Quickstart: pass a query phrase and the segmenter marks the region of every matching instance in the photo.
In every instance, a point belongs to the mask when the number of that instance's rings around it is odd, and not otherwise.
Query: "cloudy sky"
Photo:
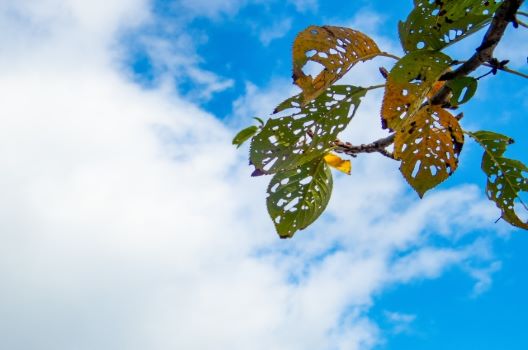
[[[375,154],[354,159],[352,176],[336,175],[335,190],[326,214],[314,225],[287,242],[278,239],[264,207],[268,177],[250,178],[246,146],[237,151],[230,144],[236,129],[252,123],[252,116],[267,117],[279,101],[297,92],[291,84],[291,44],[296,33],[312,23],[350,26],[370,34],[384,50],[399,53],[395,24],[411,9],[412,1],[353,1],[282,0],[0,0],[0,348],[14,350],[44,350],[287,349],[526,349],[528,235],[498,221],[499,211],[486,200],[479,166],[481,150],[469,141],[463,152],[461,169],[447,182],[420,201],[401,178],[395,163]],[[481,81],[478,95],[464,110],[463,126],[469,130],[493,129],[517,139],[508,154],[527,161],[524,117],[528,109],[526,81],[518,77],[501,74]],[[380,94],[374,93],[365,98],[345,137],[358,143],[385,135],[379,129]],[[528,31],[510,29],[496,56],[511,59],[511,68],[527,71]],[[354,68],[345,81],[365,85],[380,81],[377,66],[391,67],[388,59]],[[454,57],[464,60],[478,44],[478,37],[450,50]]]

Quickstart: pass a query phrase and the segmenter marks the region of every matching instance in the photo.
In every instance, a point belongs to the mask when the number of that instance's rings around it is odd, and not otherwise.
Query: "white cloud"
[[[446,238],[460,237],[475,227],[486,229],[494,214],[489,211],[474,187],[463,187],[432,194],[420,203],[410,198],[392,163],[378,157],[358,158],[352,177],[336,177],[336,192],[325,217],[310,230],[289,241],[278,241],[265,214],[264,194],[266,178],[251,179],[244,157],[229,145],[233,131],[196,106],[163,89],[145,91],[122,75],[116,62],[115,35],[131,22],[135,25],[148,18],[148,5],[145,1],[91,2],[50,0],[19,3],[15,0],[1,3],[0,14],[5,31],[17,37],[1,36],[0,86],[2,126],[0,130],[0,284],[0,347],[7,349],[226,349],[370,349],[383,337],[374,323],[365,316],[374,295],[387,286],[418,278],[435,277],[448,266],[483,258],[480,251],[468,246],[439,249],[429,245],[426,237],[438,228]],[[249,98],[257,110],[262,107],[256,87]],[[378,107],[367,103],[365,113]],[[412,251],[403,257],[397,257],[402,250]]]
[[[393,333],[398,334],[411,332],[412,323],[416,320],[417,316],[413,314],[406,314],[397,312],[385,311],[384,315],[387,320],[391,323],[393,328],[392,331]]]
[[[288,32],[291,28],[292,22],[291,18],[286,18],[281,20],[274,23],[271,27],[265,28],[260,31],[259,38],[263,45],[267,46],[274,40],[284,37]]]

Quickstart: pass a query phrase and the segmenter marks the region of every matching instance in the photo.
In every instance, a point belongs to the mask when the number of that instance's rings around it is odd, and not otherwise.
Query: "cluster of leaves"
[[[457,62],[441,51],[489,24],[502,1],[468,0],[414,0],[414,9],[399,26],[400,41],[406,54],[401,59],[382,51],[373,40],[361,32],[348,28],[329,26],[311,26],[298,34],[293,46],[293,81],[303,92],[279,104],[266,124],[258,118],[260,125],[243,129],[232,141],[238,146],[251,138],[250,162],[255,168],[253,175],[273,175],[268,188],[267,208],[281,238],[292,237],[296,231],[304,229],[318,218],[327,206],[331,195],[333,182],[330,167],[350,174],[350,161],[342,159],[333,152],[340,151],[337,140],[339,135],[349,124],[366,93],[375,87],[368,88],[334,84],[356,64],[381,56],[394,57],[397,61],[386,77],[385,89],[381,112],[382,127],[392,133],[394,143],[392,157],[399,162],[402,175],[421,197],[449,177],[457,168],[466,133],[485,149],[481,167],[488,177],[487,195],[502,210],[502,218],[513,225],[528,229],[528,225],[515,214],[515,203],[519,201],[519,193],[528,189],[528,181],[523,173],[528,169],[521,163],[502,156],[511,141],[508,137],[487,131],[465,132],[451,111],[471,99],[477,88],[477,79],[469,76],[460,76],[450,80],[443,78]],[[325,68],[314,78],[303,70],[310,61],[319,63]],[[437,97],[446,87],[449,94],[439,102]]]

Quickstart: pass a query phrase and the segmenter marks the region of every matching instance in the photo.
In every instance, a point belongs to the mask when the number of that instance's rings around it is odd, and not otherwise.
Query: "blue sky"
[[[8,349],[356,349],[527,349],[524,327],[528,310],[528,282],[522,277],[528,266],[528,236],[501,223],[494,223],[500,212],[486,200],[482,187],[485,180],[479,169],[481,149],[467,141],[458,173],[420,201],[400,177],[396,163],[375,155],[357,157],[351,177],[336,175],[333,198],[323,218],[288,242],[277,239],[264,205],[267,178],[250,178],[246,146],[237,151],[229,143],[237,129],[252,122],[254,116],[266,117],[281,100],[297,92],[291,84],[291,45],[296,33],[311,24],[349,25],[372,36],[383,49],[399,51],[395,25],[411,9],[412,1],[357,1],[344,5],[339,1],[296,0],[275,1],[159,0],[39,0],[23,2],[7,0],[0,3],[0,82],[2,127],[0,133],[0,189],[4,195],[0,202],[0,347]],[[502,73],[482,80],[476,97],[464,107],[463,127],[469,130],[491,129],[517,139],[507,155],[526,161],[523,117],[528,109],[526,80]],[[365,99],[344,138],[363,143],[385,134],[379,128],[379,94],[373,93]],[[499,59],[511,59],[511,67],[526,72],[527,30],[511,31],[496,52]],[[379,80],[378,65],[391,66],[388,59],[354,68],[343,81],[366,85]],[[478,44],[481,32],[467,44],[453,46],[448,53],[459,59],[467,58]]]

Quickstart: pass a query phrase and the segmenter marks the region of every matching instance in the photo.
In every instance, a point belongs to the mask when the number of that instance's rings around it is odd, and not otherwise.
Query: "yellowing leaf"
[[[400,171],[408,182],[416,191],[421,198],[426,191],[436,186],[449,177],[456,169],[458,165],[458,158],[464,142],[463,133],[457,119],[444,109],[436,106],[428,106],[419,110],[401,130],[396,131],[394,150],[395,158],[401,160]]]
[[[348,72],[356,63],[374,58],[381,53],[377,45],[372,39],[360,32],[348,28],[329,26],[311,26],[297,35],[293,47],[293,80],[303,91],[303,103],[305,104],[319,96],[324,90]],[[324,68],[315,78],[305,73],[302,68],[310,61],[321,64]]]
[[[324,161],[331,167],[348,175],[352,174],[351,173],[351,164],[350,160],[344,160],[337,155],[333,153],[329,153],[324,156]]]
[[[406,120],[411,118],[421,107],[430,92],[441,87],[441,83],[437,84],[440,77],[449,67],[451,60],[448,56],[440,52],[424,51],[416,51],[408,54],[398,61],[390,72],[388,77],[381,111],[383,127],[395,130],[404,126]]]

